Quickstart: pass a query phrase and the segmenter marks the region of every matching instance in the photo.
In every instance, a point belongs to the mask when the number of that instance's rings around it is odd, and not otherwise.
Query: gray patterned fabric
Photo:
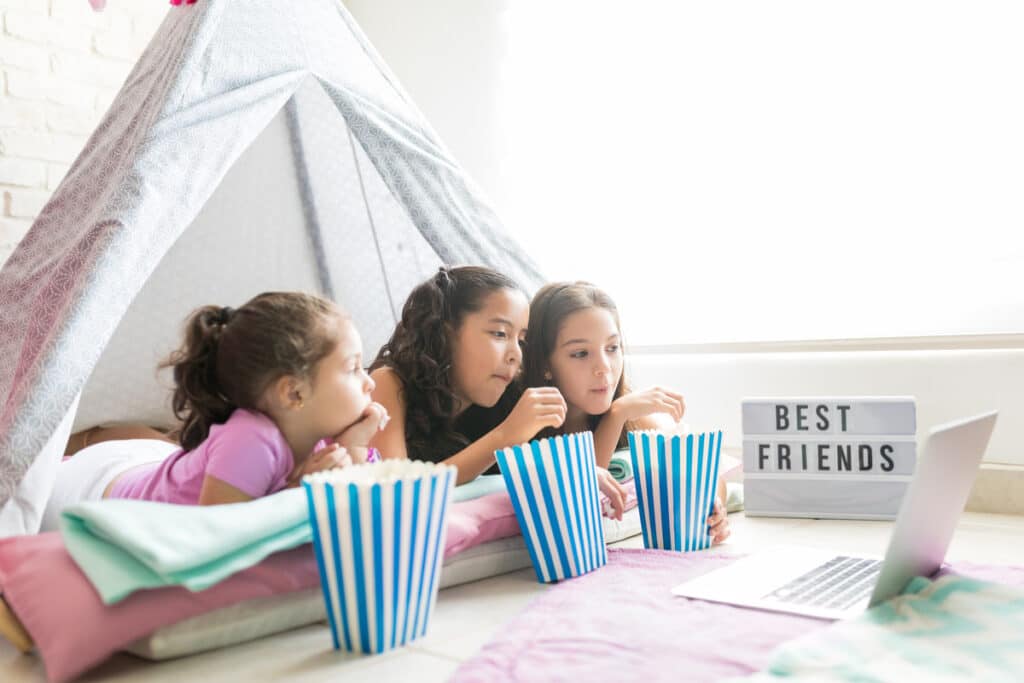
[[[37,531],[33,507],[44,505],[77,398],[73,429],[122,420],[169,423],[167,380],[156,375],[156,364],[178,343],[181,321],[192,308],[207,303],[236,306],[261,290],[298,289],[330,295],[352,313],[369,357],[389,335],[406,294],[440,264],[477,263],[492,266],[532,289],[542,281],[536,268],[512,240],[337,0],[304,0],[300,4],[270,0],[201,0],[198,4],[173,7],[96,131],[31,229],[0,272],[0,506],[0,536]]]

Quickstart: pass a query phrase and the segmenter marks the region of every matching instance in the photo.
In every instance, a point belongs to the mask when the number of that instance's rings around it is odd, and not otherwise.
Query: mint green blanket
[[[614,479],[620,483],[629,479],[633,478],[633,472],[630,452],[627,450],[614,452],[607,469]]]
[[[96,589],[104,604],[115,604],[137,590],[178,584],[196,592],[205,589],[237,572],[257,564],[268,555],[311,542],[307,502],[303,489],[290,489],[263,498],[243,503],[213,506],[193,506],[120,499],[87,502],[70,506],[62,512],[61,531],[68,552]],[[501,475],[485,475],[454,490],[453,502],[466,501],[506,489]]]
[[[914,579],[903,595],[868,611],[862,616],[821,629],[777,648],[767,669],[745,680],[764,681],[924,681],[1019,681],[1024,671],[1024,589],[951,575],[932,581],[922,578]]]
[[[194,591],[203,590],[237,572],[256,564],[270,554],[310,542],[311,536],[305,492],[300,489],[292,489],[249,502],[214,506],[192,506],[119,499],[88,502],[70,506],[63,511],[60,525],[66,548],[96,589],[105,605],[116,603],[137,590],[172,585],[182,585]]]

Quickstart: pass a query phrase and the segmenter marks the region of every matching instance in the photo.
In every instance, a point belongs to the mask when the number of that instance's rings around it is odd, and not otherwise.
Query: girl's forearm
[[[595,431],[594,435],[596,464],[600,467],[607,468],[621,435],[625,422],[614,407],[602,418]]]
[[[441,462],[456,466],[458,470],[456,484],[461,485],[474,479],[492,466],[495,462],[495,451],[509,445],[502,436],[499,429],[495,429],[457,453]]]

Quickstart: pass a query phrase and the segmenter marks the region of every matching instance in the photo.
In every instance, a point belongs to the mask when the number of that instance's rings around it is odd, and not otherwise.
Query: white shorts
[[[41,531],[55,531],[59,529],[60,512],[66,507],[80,502],[102,500],[104,491],[118,476],[135,467],[162,461],[179,449],[179,445],[156,439],[107,440],[86,447],[60,463],[57,472],[57,477],[43,516]]]

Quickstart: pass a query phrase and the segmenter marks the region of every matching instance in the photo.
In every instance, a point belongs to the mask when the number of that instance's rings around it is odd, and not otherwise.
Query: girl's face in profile
[[[353,323],[347,319],[337,321],[339,342],[334,351],[322,360],[315,370],[305,414],[310,421],[310,426],[322,438],[339,434],[358,420],[369,404],[375,384],[363,368],[361,339]]]
[[[528,320],[529,304],[524,294],[516,290],[503,289],[492,292],[485,297],[479,310],[465,315],[459,328],[453,335],[452,372],[453,387],[464,409],[471,403],[490,408],[495,405],[519,371],[522,363],[522,343],[525,337]]]
[[[593,307],[577,311],[565,318],[558,332],[553,350],[549,358],[549,366],[553,383],[561,392],[570,408],[578,410],[590,415],[601,415],[609,410],[623,372],[623,357],[620,341],[620,333],[612,313],[603,308]]]

